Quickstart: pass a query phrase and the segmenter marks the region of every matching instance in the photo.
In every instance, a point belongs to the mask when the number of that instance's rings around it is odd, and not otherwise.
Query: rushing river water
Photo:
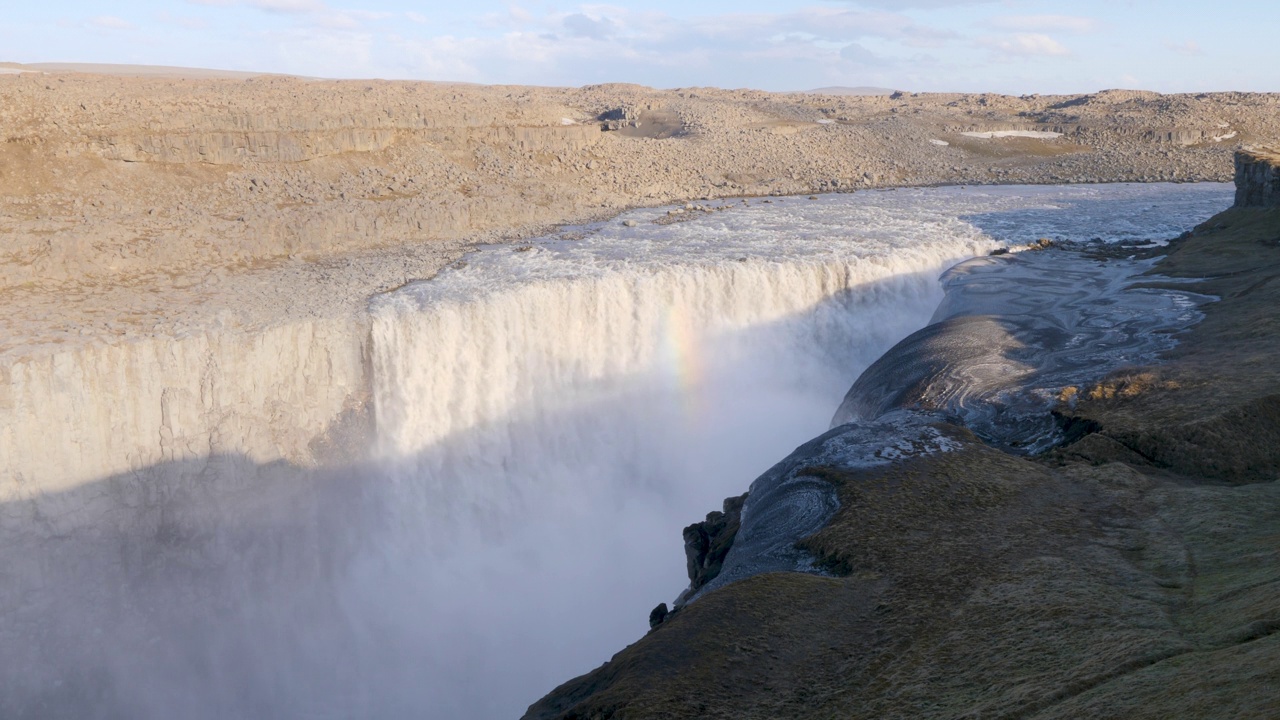
[[[1038,239],[1154,241],[1169,239],[1231,203],[1228,185],[1098,185],[915,189],[820,197],[706,203],[717,210],[670,216],[652,209],[521,245],[483,248],[430,281],[413,284],[371,301],[370,367],[376,435],[370,461],[303,473],[286,501],[269,492],[200,497],[202,521],[174,520],[164,537],[24,535],[26,545],[6,551],[36,558],[41,572],[19,574],[0,614],[4,717],[511,718],[558,683],[594,667],[645,631],[649,608],[678,594],[686,583],[681,531],[796,448],[824,431],[853,380],[896,342],[929,322],[943,297],[938,275],[956,263],[1007,244]]]

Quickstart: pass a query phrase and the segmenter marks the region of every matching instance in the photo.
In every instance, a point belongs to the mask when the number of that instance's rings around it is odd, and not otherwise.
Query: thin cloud
[[[933,9],[984,4],[988,4],[992,0],[830,0],[837,3],[881,8],[894,11],[913,9]]]
[[[1016,16],[999,16],[991,19],[991,25],[1000,29],[1036,33],[1059,32],[1082,33],[1089,33],[1097,31],[1100,25],[1096,19],[1088,17],[1061,15],[1020,15]]]
[[[586,38],[597,40],[605,40],[614,35],[618,28],[617,24],[608,17],[594,18],[582,13],[575,13],[565,17],[562,21],[563,28],[573,37]]]
[[[1203,50],[1195,40],[1187,40],[1183,42],[1165,41],[1165,48],[1178,54],[1186,56],[1198,56],[1203,54]]]
[[[851,43],[840,49],[840,55],[841,59],[863,66],[871,66],[883,64],[881,58],[870,51],[863,46],[857,43]]]
[[[226,7],[241,6],[255,8],[266,12],[282,14],[304,14],[325,11],[328,7],[320,0],[187,0],[193,4],[220,7]]]
[[[157,17],[160,22],[173,25],[191,30],[202,30],[208,28],[208,22],[199,18],[173,15],[165,11],[161,11]]]
[[[111,30],[124,30],[131,29],[135,26],[127,20],[114,16],[105,15],[95,17],[89,20],[89,24],[95,27]]]
[[[979,41],[979,44],[1004,55],[1019,56],[1067,56],[1071,54],[1069,50],[1059,42],[1047,35],[1038,33],[1020,33],[1011,36],[999,38],[985,38]]]
[[[736,38],[765,37],[797,33],[808,35],[817,40],[846,43],[872,37],[893,40],[917,47],[935,47],[958,36],[953,32],[921,25],[908,17],[894,13],[875,11],[869,12],[817,7],[811,7],[784,14],[765,13],[709,16],[692,20],[689,26],[707,38],[732,40]]]

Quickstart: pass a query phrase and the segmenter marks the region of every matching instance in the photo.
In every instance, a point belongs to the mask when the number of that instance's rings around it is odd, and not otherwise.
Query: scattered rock
[[[718,575],[740,526],[741,512],[748,493],[739,496],[728,498],[723,502],[723,510],[709,513],[704,521],[687,526],[683,532],[690,585],[686,594],[691,594],[704,586]]]

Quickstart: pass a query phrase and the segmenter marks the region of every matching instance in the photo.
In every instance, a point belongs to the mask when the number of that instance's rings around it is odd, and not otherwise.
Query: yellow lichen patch
[[[1131,399],[1154,390],[1172,390],[1180,387],[1178,382],[1165,380],[1157,377],[1154,372],[1141,372],[1127,375],[1114,376],[1089,388],[1085,395],[1090,400]],[[1076,388],[1066,388],[1060,396],[1060,400],[1065,400],[1064,395],[1071,391],[1070,397],[1075,398]]]

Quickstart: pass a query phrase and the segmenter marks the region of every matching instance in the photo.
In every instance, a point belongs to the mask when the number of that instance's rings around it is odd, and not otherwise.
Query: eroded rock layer
[[[1270,207],[1280,205],[1280,172],[1276,169],[1280,161],[1280,152],[1270,148],[1250,148],[1237,153],[1235,157],[1237,192],[1236,207]]]

